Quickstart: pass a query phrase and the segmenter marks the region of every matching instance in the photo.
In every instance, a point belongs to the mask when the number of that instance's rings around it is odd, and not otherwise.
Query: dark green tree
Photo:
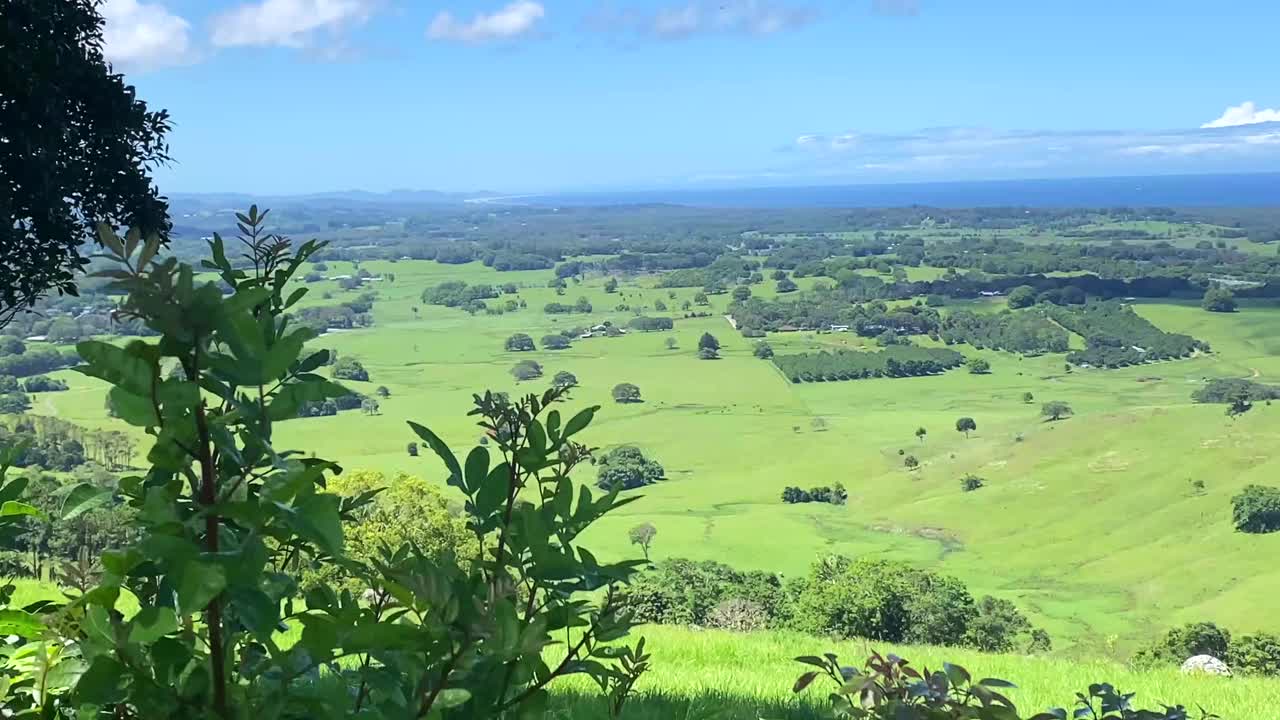
[[[966,437],[969,437],[969,433],[977,429],[976,421],[970,417],[961,417],[956,422],[955,426],[957,431],[964,433]]]
[[[1227,288],[1215,285],[1209,288],[1205,293],[1202,299],[1202,308],[1208,311],[1228,313],[1237,311],[1237,304],[1234,294]]]
[[[524,333],[517,333],[508,337],[504,343],[504,349],[509,352],[517,352],[532,351],[536,349],[533,341],[530,336]]]
[[[636,403],[641,402],[641,393],[639,387],[630,383],[619,383],[612,389],[611,394],[616,403]]]
[[[1041,412],[1041,416],[1045,417],[1050,421],[1055,421],[1073,414],[1073,410],[1068,403],[1061,401],[1051,401],[1043,404]]]
[[[135,227],[135,238],[156,237],[159,247],[167,244],[170,228],[167,201],[157,193],[150,171],[169,160],[165,137],[171,126],[167,112],[150,110],[121,75],[114,72],[103,56],[103,22],[96,0],[5,0],[0,7],[0,63],[5,69],[0,76],[0,174],[4,187],[0,204],[0,327],[47,291],[75,294],[75,274],[88,263],[80,248],[87,239],[101,240],[97,225]]]

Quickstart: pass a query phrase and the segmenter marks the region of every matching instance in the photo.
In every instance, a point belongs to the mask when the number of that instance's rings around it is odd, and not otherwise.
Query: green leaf
[[[36,615],[18,609],[0,609],[0,636],[7,635],[16,635],[28,639],[37,637],[44,632],[45,626]]]
[[[179,606],[185,614],[198,612],[207,606],[209,602],[226,588],[226,578],[224,569],[220,566],[210,562],[195,560],[187,563],[183,566],[177,590]]]
[[[467,702],[472,698],[471,694],[468,690],[461,688],[445,688],[436,697],[435,707],[446,709],[457,707]]]
[[[488,475],[490,458],[488,450],[480,445],[471,450],[465,461],[465,491],[469,494],[473,494],[480,489]]]
[[[150,645],[165,636],[178,630],[178,619],[174,609],[166,607],[149,607],[140,610],[129,623],[128,642],[143,645]]]
[[[98,378],[139,396],[150,396],[153,378],[158,377],[158,367],[155,362],[155,350],[140,341],[136,341],[123,348],[105,342],[89,340],[76,344],[77,352],[88,364],[74,369],[83,374]]]
[[[121,682],[124,672],[123,666],[109,655],[100,655],[94,659],[91,665],[80,678],[75,689],[78,704],[105,705],[123,700],[125,695]]]
[[[574,435],[588,426],[593,419],[595,413],[599,408],[599,406],[592,406],[581,411],[568,421],[561,436],[562,441],[566,441]]]
[[[450,474],[447,483],[466,491],[462,480],[463,476],[462,471],[457,459],[444,441],[429,429],[417,423],[409,421],[409,425],[420,438],[429,445],[445,464]]]
[[[343,397],[350,394],[350,390],[339,384],[326,379],[290,382],[274,394],[268,409],[268,417],[274,421],[288,420],[297,417],[298,411],[305,402],[317,402],[333,398]]]
[[[88,483],[81,483],[72,488],[64,500],[59,518],[64,521],[73,519],[86,512],[102,505],[111,497],[111,492],[97,487]]]
[[[809,686],[818,675],[818,671],[808,671],[801,675],[797,680],[793,686],[793,693],[799,693]]]
[[[343,544],[343,534],[339,509],[340,500],[336,495],[316,494],[307,497],[294,505],[294,518],[303,530],[326,551],[333,554],[340,554]]]
[[[121,420],[136,427],[155,427],[161,423],[155,412],[155,406],[150,397],[134,393],[118,386],[110,389],[108,394],[111,408]]]
[[[970,675],[966,669],[960,666],[943,662],[943,670],[953,686],[959,686],[968,683],[971,679]]]
[[[3,503],[0,507],[0,517],[32,516],[39,518],[45,518],[44,514],[37,508],[29,504],[17,501],[10,500]]]
[[[1016,688],[1017,686],[1009,681],[993,678],[986,678],[979,680],[977,684],[988,687],[1011,688]]]
[[[347,635],[342,644],[344,651],[348,652],[363,651],[376,651],[412,648],[420,644],[421,638],[420,634],[415,628],[404,624],[383,622],[381,623],[363,623],[353,628]]]

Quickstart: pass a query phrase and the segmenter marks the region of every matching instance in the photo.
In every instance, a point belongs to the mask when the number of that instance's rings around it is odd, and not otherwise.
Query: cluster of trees
[[[342,380],[350,380],[364,382],[368,382],[370,377],[367,371],[359,361],[353,357],[347,356],[336,358],[332,368],[332,378]]]
[[[421,294],[421,301],[425,304],[452,307],[462,307],[477,301],[499,297],[498,289],[488,284],[469,285],[463,281],[446,281],[425,289]]]
[[[1280,531],[1280,488],[1255,484],[1250,484],[1245,486],[1241,492],[1232,498],[1232,508],[1233,522],[1238,531],[1247,533],[1262,534]]]
[[[1138,667],[1145,668],[1163,665],[1176,666],[1197,655],[1208,655],[1226,662],[1234,674],[1280,677],[1280,635],[1265,632],[1236,637],[1227,629],[1210,622],[1194,622],[1171,629],[1135,654],[1133,664]]]
[[[1115,302],[1096,302],[1077,307],[1047,306],[1046,311],[1049,317],[1070,331],[1083,336],[1086,341],[1086,350],[1068,353],[1066,360],[1072,364],[1108,368],[1116,368],[1153,361],[1188,357],[1195,351],[1209,349],[1206,344],[1188,335],[1164,332],[1135,312],[1130,306]]]
[[[1235,312],[1237,308],[1237,304],[1234,293],[1229,289],[1216,285],[1207,289],[1202,299],[1202,308],[1211,312],[1222,312],[1226,313]]]
[[[55,392],[67,391],[69,387],[68,383],[62,379],[52,378],[46,375],[37,375],[28,378],[22,382],[22,389],[28,393]],[[0,377],[0,385],[3,385],[4,380]]]
[[[1250,402],[1262,402],[1280,399],[1280,386],[1274,386],[1256,382],[1248,379],[1234,378],[1221,378],[1211,380],[1191,393],[1193,401],[1200,403],[1216,403],[1229,404],[1241,399]]]
[[[298,323],[319,331],[330,329],[347,329],[369,327],[375,323],[371,311],[375,297],[372,293],[363,293],[358,299],[331,306],[315,306],[303,308],[294,313],[293,317]]]
[[[703,360],[714,360],[719,359],[719,351],[721,346],[717,338],[710,334],[704,332],[700,338],[698,344],[698,357]]]
[[[297,417],[301,418],[333,416],[341,411],[366,408],[366,402],[373,399],[359,393],[348,393],[338,397],[315,401],[306,401],[299,406]]]
[[[767,331],[800,330],[826,330],[834,326],[844,326],[863,337],[875,337],[890,329],[900,335],[936,335],[943,321],[937,309],[923,304],[904,307],[889,308],[883,301],[859,303],[839,288],[822,287],[797,296],[792,300],[772,300],[754,297],[731,303],[728,310],[741,332],[748,337],[759,337]]]
[[[111,470],[123,469],[130,466],[136,447],[135,441],[127,434],[119,431],[91,430],[62,419],[50,416],[28,415],[19,417],[9,425],[0,424],[0,448],[14,448],[12,463],[14,467],[39,469],[65,473],[89,462]]]
[[[936,374],[960,366],[965,360],[964,356],[950,349],[895,345],[876,352],[841,350],[833,352],[803,353],[791,355],[776,355],[771,359],[793,383],[850,380],[885,377],[896,378]]]
[[[835,505],[843,505],[847,502],[848,494],[846,488],[838,482],[833,486],[818,486],[806,490],[796,486],[787,486],[782,492],[781,498],[784,503],[793,504],[817,502],[822,503],[829,503]]]
[[[625,594],[639,621],[735,629],[790,628],[821,636],[974,647],[989,652],[1046,652],[1052,647],[1048,634],[1032,625],[1011,602],[987,596],[976,600],[959,580],[896,561],[834,557],[814,562],[806,576],[785,581],[770,573],[739,571],[721,563],[668,559],[639,574]]]
[[[504,342],[504,350],[511,352],[524,352],[536,350],[532,337],[525,333],[517,333],[508,337]]]
[[[938,334],[948,344],[964,342],[978,349],[988,348],[1013,352],[1029,355],[1033,354],[1066,352],[1068,348],[1068,333],[1036,312],[1021,312],[977,313],[966,310],[957,310],[948,314],[941,324]]]
[[[665,273],[659,281],[658,287],[669,288],[697,287],[722,292],[728,286],[762,281],[763,277],[758,273],[758,265],[753,261],[730,254],[724,254],[702,267],[681,269]]]
[[[633,318],[628,322],[628,326],[633,329],[644,332],[661,331],[671,330],[675,327],[672,318],[666,317],[638,316]]]
[[[586,314],[592,312],[593,307],[589,300],[585,296],[580,298],[573,304],[568,304],[556,302],[547,303],[544,307],[544,312],[548,314],[568,314],[577,313]]]
[[[12,338],[7,338],[0,345],[0,375],[21,378],[53,371],[78,364],[79,358],[73,348],[63,351],[50,345],[27,345]]]
[[[665,478],[665,471],[661,464],[647,456],[636,446],[624,445],[613,449],[596,460],[597,470],[597,486],[606,491],[635,489],[655,483]]]

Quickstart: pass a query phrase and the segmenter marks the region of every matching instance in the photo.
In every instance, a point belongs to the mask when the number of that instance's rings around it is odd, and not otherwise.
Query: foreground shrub
[[[816,668],[803,673],[793,685],[793,692],[801,693],[820,677],[828,679],[835,688],[828,697],[835,717],[874,720],[1021,720],[1064,720],[1068,717],[1092,720],[1186,720],[1194,716],[1183,706],[1162,706],[1161,710],[1143,710],[1133,707],[1133,693],[1122,693],[1107,683],[1096,683],[1077,695],[1073,711],[1057,708],[1030,716],[1023,716],[1003,691],[1017,687],[1009,681],[992,678],[974,679],[966,668],[947,663],[939,671],[915,670],[905,659],[873,653],[862,668],[840,665],[838,656],[827,652],[823,657],[811,656],[796,657],[797,662]],[[1201,710],[1195,717],[1205,720],[1215,720],[1218,716]]]
[[[465,497],[466,527],[485,553],[461,564],[446,549],[443,560],[413,543],[383,548],[367,563],[349,554],[343,526],[379,509],[372,489],[344,498],[326,487],[342,469],[327,460],[273,447],[273,422],[296,416],[300,403],[342,396],[346,389],[312,372],[327,361],[328,351],[302,353],[316,331],[283,323],[283,313],[306,292],[281,295],[292,274],[323,245],[308,242],[293,252],[287,241],[260,231],[262,216],[255,209],[240,217],[249,264],[239,270],[227,259],[222,238],[214,235],[211,263],[230,295],[216,282],[197,283],[195,270],[172,259],[157,263],[158,240],[102,232],[102,242],[117,260],[112,291],[126,295],[120,313],[140,319],[161,336],[157,344],[81,342],[82,372],[107,382],[120,418],[153,437],[145,473],[122,479],[116,492],[138,511],[138,540],[122,550],[103,553],[101,580],[59,611],[57,624],[78,656],[58,675],[74,684],[70,698],[35,715],[90,718],[276,718],[281,720],[536,717],[544,712],[548,685],[567,674],[587,674],[601,687],[615,715],[649,660],[642,647],[616,644],[631,628],[619,592],[643,560],[602,564],[576,543],[580,532],[628,501],[575,486],[569,475],[591,453],[573,439],[591,423],[596,407],[562,419],[557,389],[516,401],[492,393],[477,398],[474,412],[498,453],[477,446],[461,461],[432,430],[412,423],[412,429],[445,465],[447,482]],[[369,599],[322,585],[311,590],[297,609],[298,568],[333,565],[365,581]],[[108,496],[89,487],[72,490],[67,505],[85,506],[91,498]],[[283,648],[278,632],[287,627],[302,629],[295,642]],[[21,635],[31,628],[10,613],[7,632]],[[173,359],[183,366],[182,377],[166,377],[162,368]],[[120,599],[136,598],[136,612],[126,613]]]
[[[1227,662],[1233,672],[1239,673],[1280,677],[1280,636],[1268,633],[1260,633],[1256,635],[1242,636],[1232,641],[1227,656]]]

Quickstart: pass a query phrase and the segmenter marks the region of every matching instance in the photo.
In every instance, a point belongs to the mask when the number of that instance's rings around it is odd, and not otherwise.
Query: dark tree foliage
[[[896,345],[877,352],[866,352],[843,350],[832,352],[805,353],[773,356],[772,360],[793,383],[850,380],[884,377],[896,378],[936,374],[961,365],[965,359],[960,353],[947,349]]]
[[[764,341],[757,342],[753,349],[753,354],[756,358],[763,359],[770,359],[774,357],[774,350],[768,342]]]
[[[674,323],[672,319],[668,317],[659,317],[639,316],[631,319],[627,324],[630,328],[645,332],[670,330],[674,328]]]
[[[1255,382],[1247,379],[1229,378],[1221,378],[1211,380],[1203,386],[1195,390],[1191,396],[1194,401],[1200,403],[1231,403],[1241,398],[1251,402],[1261,402],[1271,400],[1280,399],[1280,387]]]
[[[642,401],[640,388],[636,385],[631,383],[620,383],[615,385],[611,392],[613,399],[618,403],[637,403]]]
[[[1055,421],[1065,417],[1073,415],[1073,410],[1068,403],[1061,401],[1050,401],[1043,404],[1041,412],[1041,415],[1051,421]]]
[[[150,171],[168,160],[165,136],[171,126],[166,111],[152,111],[102,57],[103,23],[95,0],[5,0],[0,5],[0,211],[0,325],[48,291],[75,294],[74,276],[87,262],[79,250],[85,240],[96,235],[97,223],[136,227],[142,236],[156,235],[165,243],[171,228],[167,204],[151,182]]]
[[[1206,310],[1212,312],[1222,312],[1226,313],[1235,312],[1237,308],[1237,303],[1234,295],[1229,289],[1218,286],[1213,286],[1206,291],[1202,299],[1202,307]]]
[[[522,360],[514,365],[510,371],[514,378],[519,381],[525,381],[535,379],[542,376],[543,372],[543,367],[535,361],[531,360]]]
[[[345,356],[338,359],[334,364],[332,374],[333,378],[338,379],[352,380],[365,382],[369,381],[369,375],[367,371],[359,361],[349,356]]]
[[[469,285],[462,281],[446,281],[422,291],[421,297],[422,303],[452,307],[459,307],[477,300],[496,298],[499,294],[496,288],[489,284]]]
[[[1140,666],[1149,666],[1155,664],[1180,664],[1189,658],[1198,655],[1208,655],[1224,660],[1228,655],[1231,642],[1231,632],[1211,622],[1195,622],[1171,629],[1162,637],[1137,653],[1134,659],[1134,664]]]
[[[536,350],[536,348],[532,339],[528,334],[522,333],[517,333],[508,337],[504,342],[504,349],[509,352],[524,352]]]
[[[1076,307],[1049,306],[1046,311],[1051,318],[1068,330],[1085,337],[1087,350],[1068,353],[1067,360],[1073,364],[1107,368],[1116,368],[1153,361],[1188,357],[1195,351],[1208,348],[1204,343],[1188,335],[1167,333],[1140,316],[1129,306],[1114,302],[1099,302]]]
[[[1240,532],[1262,534],[1280,531],[1280,488],[1250,484],[1232,499],[1234,525]]]
[[[22,384],[22,388],[26,393],[54,392],[65,391],[69,389],[68,384],[63,380],[55,378],[51,378],[45,375],[38,375],[26,379]]]
[[[633,489],[652,484],[664,479],[665,473],[661,464],[645,456],[639,448],[632,446],[618,446],[597,460],[598,475],[596,484],[603,490],[608,491]]]
[[[843,505],[847,502],[848,494],[846,488],[838,482],[833,486],[818,486],[806,490],[796,486],[789,486],[784,489],[781,496],[784,503],[791,504],[809,503],[813,502]]]
[[[768,626],[781,625],[785,600],[782,581],[776,574],[758,571],[740,571],[722,563],[675,558],[660,561],[635,577],[625,593],[627,605],[635,614],[635,620],[648,623],[706,626],[711,624],[713,610],[726,601],[737,599],[754,601],[762,607]]]
[[[559,350],[568,349],[571,345],[569,339],[560,334],[548,335],[543,337],[541,342],[544,349],[551,350]]]
[[[939,334],[948,344],[962,342],[979,349],[987,348],[1027,354],[1067,352],[1068,348],[1068,335],[1064,330],[1034,311],[1022,312],[978,313],[965,310],[958,310],[948,314],[941,324]]]

